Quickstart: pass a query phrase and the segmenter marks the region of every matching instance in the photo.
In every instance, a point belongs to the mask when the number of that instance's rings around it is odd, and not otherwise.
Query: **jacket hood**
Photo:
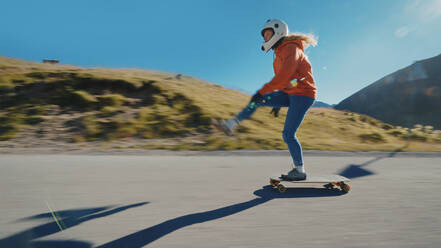
[[[304,42],[301,38],[300,36],[296,35],[288,35],[283,38],[279,47],[276,48],[278,49],[288,44],[296,44],[303,52],[304,50]]]

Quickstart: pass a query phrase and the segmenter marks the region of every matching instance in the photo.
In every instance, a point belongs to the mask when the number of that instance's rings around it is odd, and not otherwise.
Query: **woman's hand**
[[[275,115],[274,116],[274,117],[278,117],[279,112],[281,108],[279,107],[273,107],[270,113],[271,114]]]
[[[251,98],[250,102],[252,102],[257,103],[262,101],[263,100],[263,96],[258,92],[256,92]]]

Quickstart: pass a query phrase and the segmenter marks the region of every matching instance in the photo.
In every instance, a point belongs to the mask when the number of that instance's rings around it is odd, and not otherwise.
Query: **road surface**
[[[235,153],[222,152],[184,155],[178,153],[117,155],[103,154],[26,154],[0,155],[0,247],[62,247],[67,248],[102,247],[318,247],[441,247],[441,154],[335,153],[306,153],[305,159],[306,169],[310,175],[341,174],[351,178],[351,191],[347,193],[323,189],[321,185],[290,189],[283,195],[268,186],[269,176],[289,170],[290,159],[286,152],[260,154],[256,152]]]

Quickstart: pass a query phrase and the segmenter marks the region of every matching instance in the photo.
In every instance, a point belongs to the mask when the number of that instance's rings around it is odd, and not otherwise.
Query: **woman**
[[[256,108],[263,106],[273,106],[272,112],[276,118],[281,107],[288,107],[288,110],[283,131],[283,139],[287,144],[294,163],[293,169],[281,176],[290,180],[306,180],[306,173],[304,168],[301,144],[297,138],[296,133],[306,113],[313,103],[316,96],[316,89],[311,66],[304,51],[310,44],[314,46],[318,43],[312,35],[298,34],[289,34],[288,27],[286,23],[280,20],[268,20],[262,29],[261,33],[264,39],[262,50],[266,52],[273,48],[276,56],[273,65],[275,75],[271,81],[267,83],[253,95],[249,104],[234,118],[226,121],[221,120],[218,124],[223,131],[230,135],[234,130],[239,122],[249,118],[255,112]]]

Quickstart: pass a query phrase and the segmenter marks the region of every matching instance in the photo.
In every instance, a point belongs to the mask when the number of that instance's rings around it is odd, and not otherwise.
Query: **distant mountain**
[[[347,110],[368,115],[388,123],[412,128],[415,124],[430,125],[441,129],[441,55],[416,62],[409,66],[384,77],[342,101],[334,108],[340,110]]]
[[[319,101],[315,101],[312,107],[316,107],[327,108],[332,108],[333,106],[328,104],[324,102]]]

